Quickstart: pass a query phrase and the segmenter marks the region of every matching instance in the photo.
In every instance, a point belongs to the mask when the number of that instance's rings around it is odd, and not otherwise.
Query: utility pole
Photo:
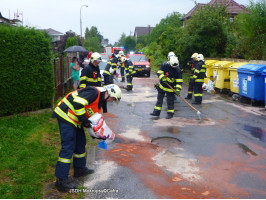
[[[82,5],[80,8],[80,31],[81,41],[82,39],[82,23],[81,14],[81,10],[83,6],[88,7],[88,5]]]

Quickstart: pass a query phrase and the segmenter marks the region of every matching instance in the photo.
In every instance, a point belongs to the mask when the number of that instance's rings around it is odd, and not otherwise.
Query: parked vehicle
[[[145,55],[141,53],[135,53],[133,54],[128,54],[127,57],[128,57],[130,61],[131,60],[134,65],[134,70],[136,71],[136,75],[134,76],[146,74],[148,78],[149,76],[150,78],[150,75],[151,69],[149,59],[147,59],[146,55]]]
[[[120,50],[121,51],[124,51],[123,47],[105,47],[104,51],[104,55],[109,56],[107,57],[111,58],[112,54],[118,54]]]

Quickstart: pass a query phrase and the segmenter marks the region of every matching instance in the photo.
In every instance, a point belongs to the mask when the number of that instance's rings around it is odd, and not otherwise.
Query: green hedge
[[[16,27],[0,25],[0,66],[1,70],[0,75],[0,116],[22,112],[36,110],[42,108],[51,107],[52,99],[54,93],[53,66],[51,60],[52,53],[49,38],[45,36],[43,32],[33,29],[21,27]]]

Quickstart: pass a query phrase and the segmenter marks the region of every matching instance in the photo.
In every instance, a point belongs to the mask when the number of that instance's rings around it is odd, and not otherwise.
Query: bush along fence
[[[44,108],[51,107],[51,100],[54,94],[54,84],[53,66],[51,60],[51,53],[50,38],[46,36],[43,32],[34,29],[22,27],[16,27],[0,25],[0,64],[1,68],[0,79],[0,116],[41,109]]]

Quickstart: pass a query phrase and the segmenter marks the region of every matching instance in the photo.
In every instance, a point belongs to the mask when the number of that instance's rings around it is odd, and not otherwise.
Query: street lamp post
[[[80,30],[81,40],[82,38],[82,23],[81,14],[81,10],[83,6],[88,7],[88,5],[82,5],[80,8]]]

